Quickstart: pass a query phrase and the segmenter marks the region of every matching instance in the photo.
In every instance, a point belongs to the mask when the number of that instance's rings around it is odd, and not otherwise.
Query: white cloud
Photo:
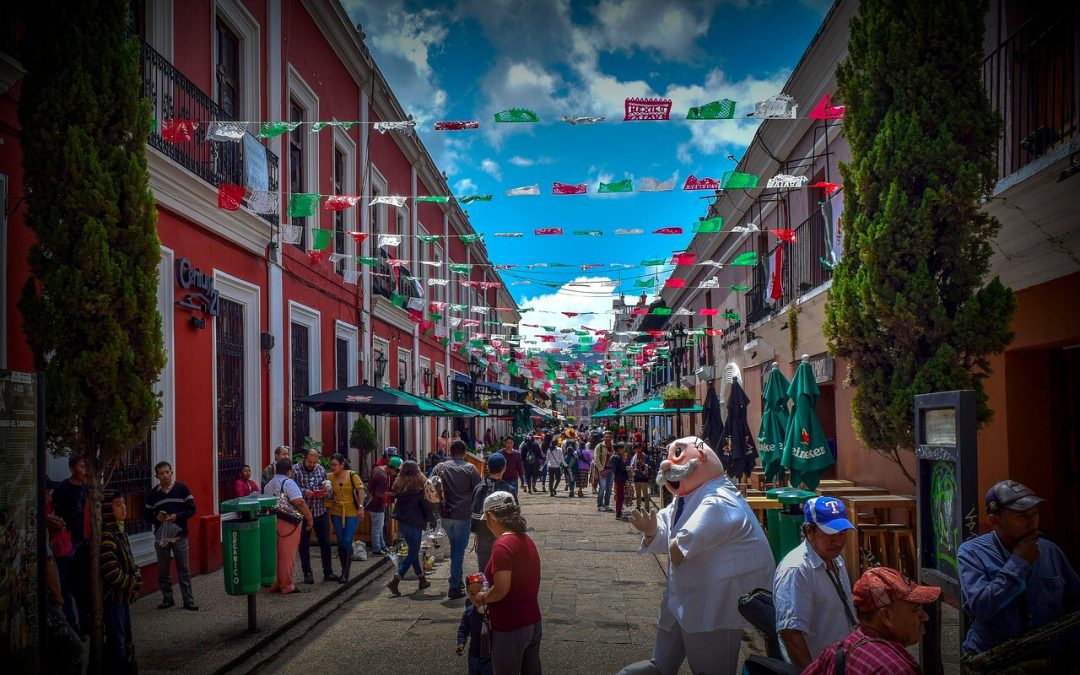
[[[714,8],[714,3],[697,1],[683,4],[669,0],[661,4],[646,0],[603,0],[592,10],[596,20],[596,32],[598,40],[605,50],[631,52],[638,50],[655,53],[668,60],[687,62],[698,53],[696,42],[708,32]]]
[[[464,195],[473,194],[478,192],[478,187],[472,179],[468,178],[464,178],[457,181],[454,185],[454,191],[455,195]]]
[[[498,163],[491,159],[483,159],[480,165],[480,169],[490,175],[498,181],[502,181],[502,176],[501,169]]]

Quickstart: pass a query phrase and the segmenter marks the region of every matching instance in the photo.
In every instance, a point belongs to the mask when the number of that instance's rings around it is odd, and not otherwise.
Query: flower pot
[[[677,409],[692,408],[695,403],[693,399],[669,399],[663,401],[663,407],[667,409]]]

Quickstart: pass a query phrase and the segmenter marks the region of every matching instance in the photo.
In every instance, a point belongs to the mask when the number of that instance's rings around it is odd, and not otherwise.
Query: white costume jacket
[[[733,483],[725,475],[703,484],[685,499],[685,505],[677,527],[671,527],[677,504],[677,499],[658,513],[658,533],[647,547],[643,541],[637,553],[668,554],[672,542],[678,546],[685,558],[677,565],[670,563],[667,584],[658,622],[661,628],[670,629],[677,621],[684,632],[705,632],[723,629],[738,629],[749,625],[739,613],[737,605],[739,597],[755,588],[771,589],[775,565],[769,544],[756,517]]]

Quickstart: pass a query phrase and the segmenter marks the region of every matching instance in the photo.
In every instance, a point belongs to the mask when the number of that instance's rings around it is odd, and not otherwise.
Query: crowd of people
[[[271,592],[298,593],[293,571],[298,556],[303,585],[315,584],[310,547],[319,546],[322,582],[348,582],[353,559],[355,534],[364,517],[369,519],[371,555],[400,554],[387,591],[398,597],[411,572],[420,591],[431,587],[422,558],[424,532],[445,531],[451,553],[446,598],[465,602],[457,636],[458,654],[468,651],[470,674],[539,673],[542,630],[539,602],[540,556],[528,535],[519,499],[522,494],[571,499],[595,499],[596,510],[629,522],[642,532],[641,552],[667,552],[671,566],[652,661],[624,673],[675,673],[685,658],[697,673],[703,662],[726,663],[737,650],[743,620],[733,614],[738,595],[752,590],[751,576],[770,575],[776,632],[784,661],[807,674],[921,673],[908,648],[920,641],[928,615],[923,606],[938,601],[940,589],[917,585],[890,567],[870,568],[852,585],[842,551],[855,528],[839,499],[816,496],[805,503],[801,542],[774,567],[758,522],[707,446],[693,437],[669,443],[663,457],[649,451],[639,432],[618,440],[610,429],[551,428],[516,439],[505,437],[501,449],[484,457],[482,472],[466,456],[469,447],[458,438],[442,436],[427,475],[416,462],[390,447],[372,468],[365,483],[341,454],[331,456],[327,469],[314,449],[295,462],[289,447],[279,447],[257,483],[246,465],[233,491],[239,496],[259,493],[277,498],[277,576]],[[985,509],[993,531],[961,544],[958,557],[962,608],[971,620],[962,646],[966,655],[981,653],[1080,609],[1080,580],[1060,550],[1039,533],[1039,497],[1016,481],[1001,481],[985,495]],[[89,631],[87,483],[85,461],[72,456],[67,479],[50,484],[46,505],[48,566],[46,583],[55,632],[68,631],[72,654]],[[130,607],[139,595],[143,580],[124,530],[128,505],[120,494],[106,490],[102,504],[101,564],[107,668],[128,673],[134,669]],[[174,479],[172,465],[162,461],[154,468],[157,481],[145,496],[142,518],[153,527],[162,611],[175,607],[173,564],[183,610],[199,611],[191,584],[187,523],[197,510],[190,489]],[[1044,660],[1060,666],[1067,655],[1067,638],[1051,642]],[[662,501],[653,491],[667,487],[674,499]],[[78,672],[77,658],[57,671]],[[392,520],[403,547],[390,540]],[[716,554],[696,553],[709,546],[719,547]],[[471,544],[476,559],[465,562]],[[657,514],[657,502],[671,502]]]

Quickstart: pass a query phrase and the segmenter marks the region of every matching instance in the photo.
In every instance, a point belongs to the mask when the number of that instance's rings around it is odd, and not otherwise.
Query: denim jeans
[[[333,527],[339,550],[343,553],[351,556],[353,539],[359,522],[359,516],[354,516],[342,518],[341,516],[331,516],[331,522]]]
[[[104,659],[106,672],[115,673],[126,673],[133,672],[128,656],[133,644],[130,608],[128,604],[108,600],[104,600],[104,608],[105,648]]]
[[[470,656],[469,659],[469,675],[492,675],[493,669],[490,657]]]
[[[610,506],[613,486],[613,478],[611,470],[605,470],[600,473],[599,482],[600,487],[598,494],[597,505],[606,508]]]
[[[403,578],[411,566],[415,570],[417,577],[423,577],[424,573],[420,561],[420,548],[422,536],[422,530],[399,521],[398,527],[401,534],[408,546],[408,551],[407,555],[400,563],[397,573],[398,577]]]
[[[548,488],[550,496],[555,496],[557,490],[559,485],[562,473],[562,469],[557,467],[550,467],[547,469],[548,481]]]
[[[328,513],[324,513],[313,518],[313,527],[320,550],[322,562],[323,577],[332,575],[330,538],[329,534],[330,526]],[[307,575],[312,573],[310,557],[311,530],[304,525],[301,534],[299,553],[303,573]]]
[[[466,551],[468,547],[471,531],[471,520],[441,518],[441,522],[450,544],[450,554],[449,589],[463,588],[463,563]]]
[[[381,551],[386,548],[383,532],[384,512],[380,511],[366,511],[371,520],[371,548],[373,552]]]
[[[191,605],[195,603],[193,595],[189,563],[189,541],[187,536],[183,536],[174,542],[164,547],[155,544],[155,551],[157,556],[159,585],[164,601],[174,602],[171,573],[171,559],[175,558],[178,578],[184,605]]]
[[[570,496],[573,496],[575,489],[575,485],[576,473],[574,470],[567,468],[563,468],[563,472],[569,492]]]

